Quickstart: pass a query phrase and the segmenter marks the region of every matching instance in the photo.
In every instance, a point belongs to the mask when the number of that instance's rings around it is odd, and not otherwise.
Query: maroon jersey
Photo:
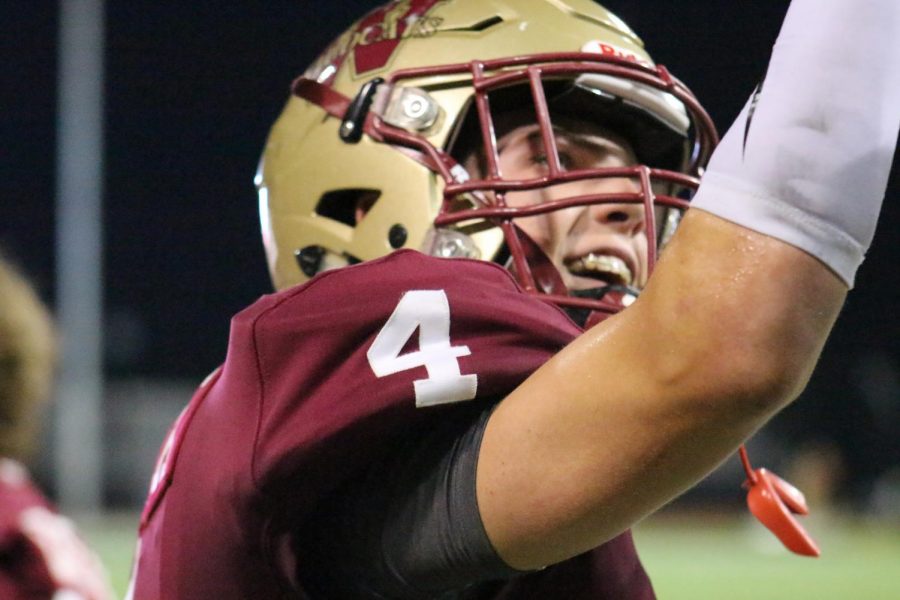
[[[135,600],[182,599],[309,598],[296,574],[303,555],[303,531],[314,512],[327,505],[330,495],[374,466],[390,452],[464,410],[502,398],[581,332],[560,310],[522,293],[505,269],[482,261],[436,259],[413,251],[399,251],[381,259],[324,273],[304,285],[262,298],[233,318],[226,362],[196,392],[164,444],[142,518],[132,593]],[[465,597],[492,598],[648,599],[654,596],[627,533],[591,553],[514,580],[468,590]]]
[[[57,514],[43,495],[31,482],[25,469],[12,459],[0,458],[0,600],[48,600],[65,597],[74,600],[111,600],[113,596],[106,579],[105,571],[94,554],[83,543],[69,520]]]
[[[35,508],[49,509],[49,503],[31,483],[23,469],[14,462],[2,458],[0,477],[0,565],[0,598],[13,600],[48,599],[52,597],[57,587],[38,548],[28,540],[22,529],[21,517],[25,511]]]

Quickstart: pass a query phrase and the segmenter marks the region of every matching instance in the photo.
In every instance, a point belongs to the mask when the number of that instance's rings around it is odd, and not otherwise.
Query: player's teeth
[[[574,273],[592,272],[613,274],[618,278],[626,285],[631,285],[633,276],[626,262],[617,256],[605,255],[591,253],[574,261],[569,264],[569,270]]]

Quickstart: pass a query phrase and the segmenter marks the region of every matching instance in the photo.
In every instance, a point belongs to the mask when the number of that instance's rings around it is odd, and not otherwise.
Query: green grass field
[[[759,525],[747,518],[717,515],[688,515],[670,511],[647,520],[635,529],[635,540],[661,600],[900,600],[900,523],[875,523],[836,517],[822,517],[804,522],[823,550],[819,559],[798,557],[788,553]],[[137,515],[117,514],[101,518],[79,519],[79,524],[108,567],[118,593],[124,596],[133,552]]]
[[[783,549],[779,542],[751,517],[678,516],[667,514],[650,519],[636,528],[635,538],[643,560],[661,600],[782,600],[900,600],[900,524],[877,523],[823,516],[816,519],[805,519],[804,524],[819,544],[822,555],[815,559],[796,556]]]

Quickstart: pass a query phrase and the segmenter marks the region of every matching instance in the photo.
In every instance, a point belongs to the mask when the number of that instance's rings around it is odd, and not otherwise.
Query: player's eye
[[[545,153],[532,154],[530,161],[533,164],[544,166],[548,166],[548,159]]]
[[[559,159],[560,165],[563,170],[571,170],[574,165],[574,160],[570,154],[566,152],[560,151],[559,154]],[[549,160],[546,153],[542,152],[539,152],[532,155],[531,162],[544,168],[547,168],[549,164]]]

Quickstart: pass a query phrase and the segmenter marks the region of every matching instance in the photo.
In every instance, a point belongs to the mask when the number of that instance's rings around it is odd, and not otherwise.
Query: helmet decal
[[[437,5],[444,3],[448,0],[396,0],[372,11],[332,44],[308,70],[306,76],[322,83],[329,84],[349,53],[353,52],[354,79],[385,67],[390,61],[401,41],[406,38],[415,37],[428,37],[435,34],[444,19],[426,14]]]
[[[649,61],[632,52],[616,46],[610,43],[597,40],[591,40],[581,47],[581,52],[601,54],[600,55],[623,59],[638,63],[643,66],[652,68],[654,65]]]

